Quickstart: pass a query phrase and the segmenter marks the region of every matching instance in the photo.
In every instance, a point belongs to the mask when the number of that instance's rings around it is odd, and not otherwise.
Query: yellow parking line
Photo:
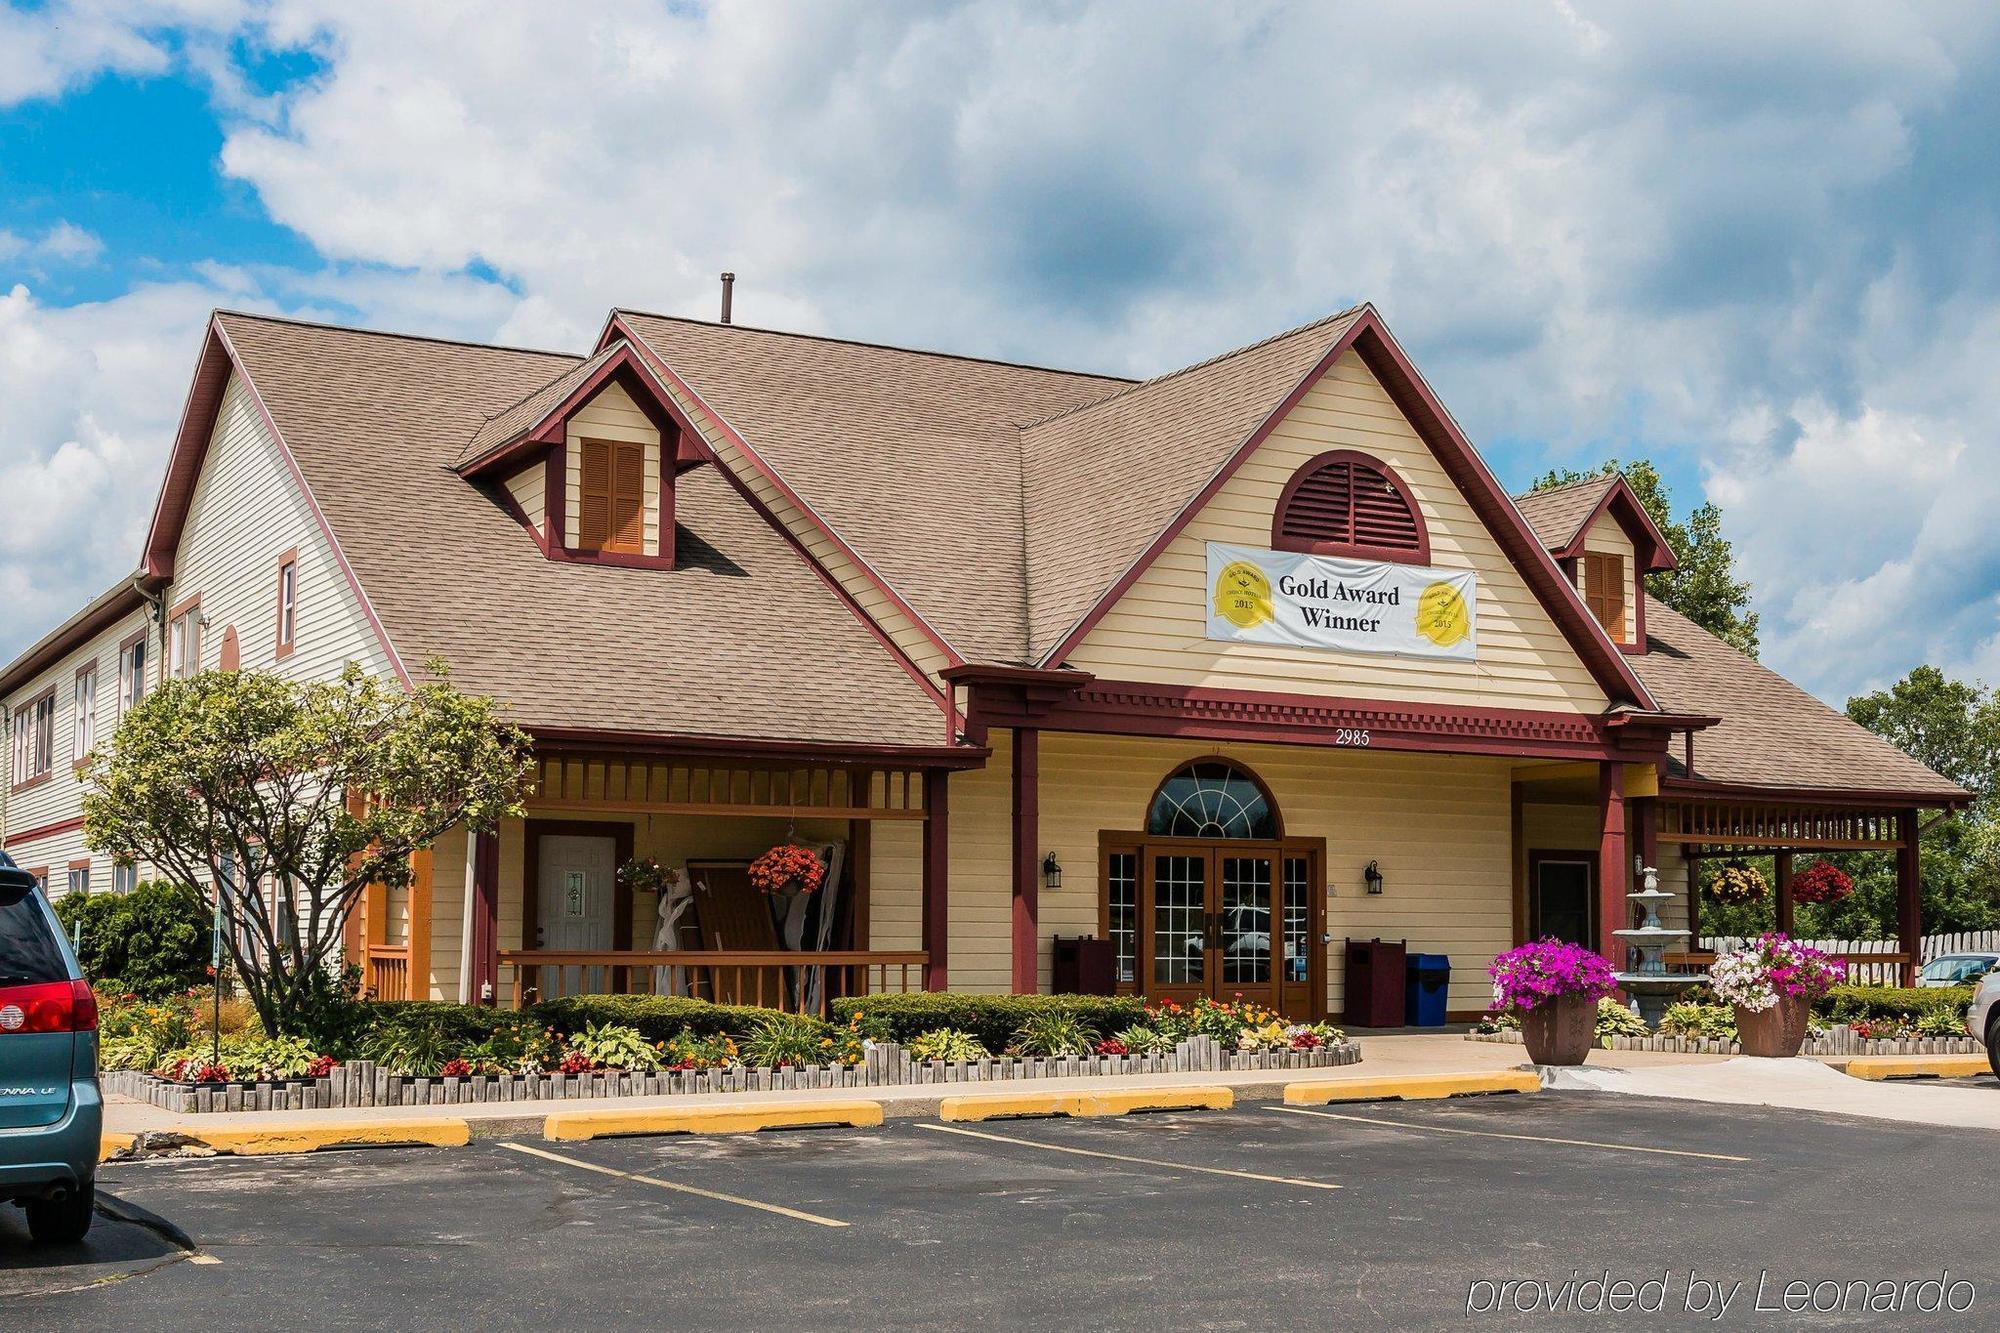
[[[1054,1152],[1168,1169],[1328,1190],[1341,1189],[1340,1185],[1326,1182],[1210,1167],[1040,1142],[1032,1140],[961,1128],[956,1126],[924,1123],[916,1128]]]
[[[583,1160],[512,1142],[500,1144],[504,1148],[550,1161],[698,1197],[737,1205],[827,1227],[844,1228],[851,1225],[844,1221],[712,1190],[676,1183],[645,1175],[622,1171]]]
[[[1380,1118],[1275,1105],[1266,1107],[1267,1110],[1425,1132],[1442,1133],[1595,1148],[1616,1151],[1683,1157],[1737,1163],[1750,1162],[1748,1157],[1554,1137],[1507,1133],[1431,1125],[1423,1125]]]

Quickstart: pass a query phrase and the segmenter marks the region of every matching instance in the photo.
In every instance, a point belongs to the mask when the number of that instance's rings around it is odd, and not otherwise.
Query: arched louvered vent
[[[1314,459],[1294,475],[1281,494],[1274,519],[1273,544],[1277,549],[1410,563],[1429,562],[1428,536],[1412,495],[1399,477],[1374,458],[1354,451],[1333,451]]]

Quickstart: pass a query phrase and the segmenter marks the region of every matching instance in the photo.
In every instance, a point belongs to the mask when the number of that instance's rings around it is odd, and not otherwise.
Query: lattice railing
[[[1658,808],[1660,842],[1741,848],[1787,848],[1843,850],[1892,849],[1901,846],[1900,811],[1868,808],[1808,806],[1767,803],[1661,799]]]

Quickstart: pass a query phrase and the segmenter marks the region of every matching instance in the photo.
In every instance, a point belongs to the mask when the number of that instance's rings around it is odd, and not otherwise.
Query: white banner
[[[1207,544],[1208,639],[1465,660],[1476,659],[1476,576],[1471,572],[1284,552],[1211,543]]]

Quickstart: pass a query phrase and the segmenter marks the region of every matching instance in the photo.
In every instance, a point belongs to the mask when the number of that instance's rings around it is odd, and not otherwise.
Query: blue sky
[[[1929,660],[1971,677],[2000,677],[2000,444],[2000,172],[2000,20],[1989,5],[1299,4],[1062,3],[506,4],[359,5],[328,0],[49,0],[0,8],[0,500],[0,657],[16,650],[131,566],[207,311],[219,305],[538,346],[583,347],[611,304],[711,316],[718,270],[737,270],[739,317],[760,324],[1127,373],[1154,374],[1367,298],[1375,302],[1506,482],[1611,456],[1654,458],[1683,504],[1715,498],[1755,585],[1769,662],[1834,702]]]

